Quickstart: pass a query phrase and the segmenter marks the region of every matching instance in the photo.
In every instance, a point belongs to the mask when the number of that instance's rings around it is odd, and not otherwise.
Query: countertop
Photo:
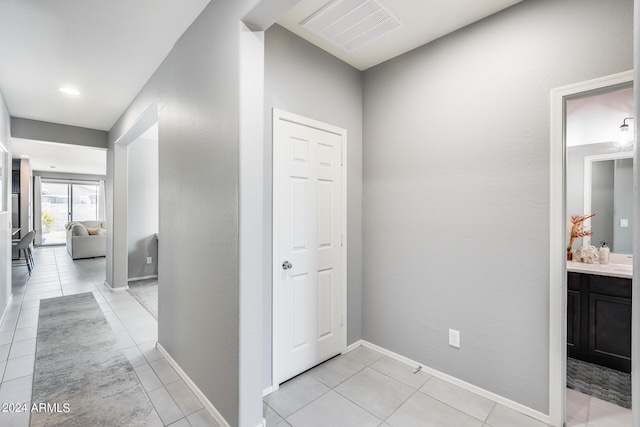
[[[581,262],[567,261],[567,271],[580,273],[597,275],[632,279],[633,275],[632,265],[624,264],[616,264],[612,263],[606,264],[598,264],[600,263],[590,264]]]

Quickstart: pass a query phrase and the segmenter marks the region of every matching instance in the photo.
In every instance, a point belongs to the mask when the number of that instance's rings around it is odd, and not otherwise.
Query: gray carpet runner
[[[119,347],[115,336],[96,300],[90,293],[41,300],[40,305],[32,400],[33,404],[49,404],[43,410],[31,412],[31,426],[63,426],[67,427],[108,426],[138,426],[157,425],[158,417],[130,363]]]
[[[631,375],[612,369],[579,360],[567,358],[567,386],[581,392],[618,405],[627,408],[631,408]]]
[[[155,319],[158,319],[158,279],[147,279],[131,282],[129,284],[129,293],[140,302]]]

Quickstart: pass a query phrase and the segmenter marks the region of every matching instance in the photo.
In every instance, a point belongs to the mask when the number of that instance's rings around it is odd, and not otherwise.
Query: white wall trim
[[[263,403],[260,397],[262,386],[262,351],[262,339],[264,331],[263,312],[263,293],[265,285],[269,283],[269,275],[265,275],[268,259],[263,250],[263,241],[265,233],[264,214],[264,166],[264,32],[251,30],[241,21],[239,27],[240,42],[239,47],[239,144],[238,245],[238,283],[239,332],[238,347],[238,425],[252,425],[263,418]]]
[[[263,397],[264,397],[270,394],[275,391],[276,391],[273,386],[269,386],[263,390]]]
[[[363,340],[359,340],[346,347],[346,349],[345,353],[347,353],[351,351],[364,344],[364,342]]]
[[[1,317],[0,315],[0,325],[2,325],[3,324],[6,317],[9,309],[12,303],[14,296],[14,295],[12,292],[9,296],[6,306],[5,305],[3,312]]]
[[[550,258],[549,308],[550,312],[549,381],[549,424],[555,427],[561,427],[564,423],[566,412],[566,331],[567,294],[566,271],[566,247],[567,241],[566,220],[566,144],[564,139],[565,119],[564,101],[569,97],[610,86],[621,85],[633,81],[634,75],[633,70],[553,89],[550,94],[550,248],[549,252]],[[632,343],[639,331],[633,331]]]
[[[504,397],[471,384],[452,376],[405,357],[386,349],[366,341],[362,340],[352,345],[358,344],[362,345],[408,365],[417,367],[422,365],[422,371],[437,378],[456,386],[509,408],[547,424],[549,423],[549,416],[526,406],[513,401]]]
[[[127,130],[114,141],[115,144],[126,146],[132,143],[148,129],[156,123],[158,122],[158,112],[159,104],[158,99],[154,99],[154,100]]]
[[[342,156],[343,164],[341,170],[342,209],[341,213],[342,251],[341,259],[342,265],[342,299],[341,314],[344,321],[341,329],[342,337],[342,352],[347,352],[347,332],[348,328],[347,307],[348,268],[347,261],[348,246],[347,231],[347,170],[348,166],[347,151],[347,130],[329,124],[274,108],[273,117],[272,139],[273,143],[273,167],[272,178],[273,192],[272,218],[278,218],[279,198],[278,190],[280,163],[278,154],[280,136],[281,132],[279,122],[286,121],[330,132],[342,136]],[[274,285],[279,282],[280,267],[278,239],[279,233],[278,222],[272,219],[272,237],[273,241],[272,254],[272,391],[278,390],[279,369],[278,364],[279,358],[278,354],[279,350],[279,295],[278,286]]]
[[[142,276],[130,278],[127,279],[127,282],[131,282],[136,281],[150,279],[158,278],[158,276],[157,274],[153,274],[153,275]]]
[[[221,427],[230,427],[230,425],[215,407],[207,398],[197,386],[163,347],[160,343],[156,343],[156,347],[161,354],[184,381],[186,384],[200,401],[208,412]]]
[[[112,287],[105,279],[104,284],[104,285],[110,292],[115,293],[119,292],[126,291],[129,289],[129,286],[118,287],[116,288]]]

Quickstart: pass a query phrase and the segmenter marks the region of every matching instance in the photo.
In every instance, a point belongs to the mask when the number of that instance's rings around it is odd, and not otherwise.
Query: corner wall
[[[276,108],[347,129],[347,191],[348,251],[347,340],[350,345],[362,338],[362,117],[362,73],[278,25],[274,25],[265,32],[265,70],[264,199],[265,205],[264,225],[265,235],[264,258],[268,260],[263,291],[264,308],[263,315],[264,334],[263,351],[263,383],[265,388],[271,385],[271,355],[272,291],[271,287],[272,231],[272,110]]]
[[[0,212],[0,320],[2,319],[11,297],[12,287],[11,266],[12,260],[11,241],[12,237],[10,232],[11,216],[11,192],[12,168],[11,151],[10,118],[8,110],[2,94],[0,91],[0,144],[7,152],[6,170],[3,170],[2,185],[7,197],[7,205],[5,210]]]
[[[239,294],[239,125],[240,121],[239,104],[240,20],[257,4],[257,0],[211,2],[178,41],[168,56],[109,132],[108,172],[112,175],[117,168],[113,143],[132,127],[150,105],[157,100],[158,112],[159,192],[159,342],[231,426],[254,427],[260,422],[261,390],[240,390],[239,383],[239,330],[242,319]],[[239,399],[251,405],[239,422]],[[110,198],[116,190],[112,187]]]
[[[470,26],[364,72],[363,257],[363,339],[544,413],[549,413],[549,256],[550,90],[556,87],[632,69],[633,1],[562,0],[558,1],[525,1]],[[461,349],[448,347],[448,328],[461,331]]]

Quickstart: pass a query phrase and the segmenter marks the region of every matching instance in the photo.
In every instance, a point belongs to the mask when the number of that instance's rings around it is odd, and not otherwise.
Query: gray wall
[[[157,275],[158,242],[156,238],[158,231],[158,141],[139,138],[128,146],[128,189],[127,193],[128,201],[127,206],[128,212],[127,227],[128,249],[128,279]],[[150,265],[146,263],[147,257],[152,257],[153,261]]]
[[[36,140],[102,148],[108,148],[108,134],[106,131],[59,124],[15,117],[11,117],[11,137],[18,138]]]
[[[348,263],[347,339],[349,344],[361,339],[362,331],[362,130],[362,73],[281,27],[276,24],[265,32],[265,176],[264,183],[265,205],[265,258],[271,261],[272,245],[271,231],[272,193],[271,181],[272,171],[272,109],[277,108],[347,129],[347,147],[348,175],[347,179]],[[271,267],[269,263],[264,283],[264,355],[263,380],[265,387],[271,384],[271,295]]]
[[[211,2],[181,38],[165,60],[109,132],[108,172],[118,171],[114,142],[134,125],[143,112],[157,99],[159,114],[159,232],[161,249],[159,253],[159,342],[232,426],[238,425],[239,399],[250,401],[250,415],[256,412],[254,419],[243,418],[243,425],[257,425],[261,417],[261,390],[239,390],[239,326],[241,315],[239,296],[238,200],[239,152],[239,47],[240,19],[254,7],[258,0],[243,0],[231,2]],[[108,191],[110,199],[118,187],[115,183]],[[256,341],[256,357],[260,358],[260,343]],[[252,352],[252,347],[248,346],[242,350]]]
[[[7,207],[5,211],[0,212],[0,317],[1,319],[8,305],[12,290],[11,279],[11,264],[12,260],[10,227],[11,217],[11,179],[11,167],[8,160],[3,172],[4,174],[2,181],[3,189],[7,195]],[[0,144],[7,152],[7,159],[11,158],[10,116],[2,94],[0,91]]]
[[[552,88],[632,69],[632,1],[603,2],[594,0],[541,0],[524,2],[420,48],[364,72],[363,257],[363,338],[458,378],[548,414],[549,336],[549,93]],[[461,349],[448,347],[448,327],[461,331]]]
[[[633,159],[621,159],[615,161],[614,209],[613,228],[613,252],[631,254],[633,253],[633,223],[632,219],[633,209]],[[620,227],[620,219],[628,219],[629,228],[624,228]]]

